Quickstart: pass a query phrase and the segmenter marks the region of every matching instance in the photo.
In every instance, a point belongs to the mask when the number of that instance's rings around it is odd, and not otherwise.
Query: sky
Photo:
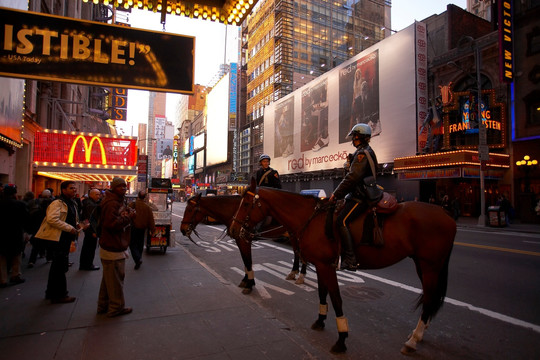
[[[220,64],[238,61],[238,27],[229,26],[227,31],[225,25],[209,21],[197,20],[171,15],[166,16],[165,30],[160,22],[160,15],[149,11],[135,10],[130,15],[130,23],[133,27],[150,30],[161,31],[184,35],[195,36],[195,76],[194,80],[196,84],[207,85],[218,71]],[[467,0],[392,0],[391,17],[391,29],[398,31],[411,25],[415,20],[420,21],[432,15],[446,11],[447,4],[452,3],[466,10]],[[128,90],[128,121],[124,123],[117,122],[117,127],[120,133],[131,136],[137,136],[137,123],[147,123],[148,113],[148,92],[139,90]],[[175,111],[175,105],[179,95],[175,94],[167,94],[167,118],[172,121]],[[225,46],[225,38],[227,38],[227,46]]]

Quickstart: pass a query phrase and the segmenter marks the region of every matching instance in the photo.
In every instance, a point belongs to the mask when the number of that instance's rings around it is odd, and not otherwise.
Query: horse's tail
[[[444,303],[447,291],[449,269],[449,265],[450,257],[452,251],[452,247],[448,254],[444,264],[440,271],[438,275],[436,288],[434,293],[429,304],[424,304],[424,295],[426,294],[421,294],[416,305],[416,309],[422,305],[424,305],[424,310],[422,315],[422,319],[425,323],[436,315]]]

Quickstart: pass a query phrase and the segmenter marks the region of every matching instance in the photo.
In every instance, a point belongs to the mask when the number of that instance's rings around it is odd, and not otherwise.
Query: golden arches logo
[[[91,156],[91,151],[95,141],[99,144],[101,153],[101,160],[103,165],[106,165],[107,163],[105,150],[102,142],[100,138],[96,136],[93,136],[90,141],[90,143],[88,143],[84,135],[78,135],[73,142],[70,150],[68,159],[68,163],[73,163],[74,152],[76,147],[77,143],[82,139],[85,152],[85,161],[89,164]]]

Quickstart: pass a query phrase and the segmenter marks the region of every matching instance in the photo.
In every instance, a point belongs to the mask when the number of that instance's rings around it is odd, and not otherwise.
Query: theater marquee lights
[[[122,8],[126,10],[133,9],[137,9],[146,10],[162,14],[162,22],[165,23],[165,14],[175,15],[198,19],[223,23],[229,25],[241,25],[247,16],[252,10],[258,0],[197,0],[191,1],[169,0],[95,0],[83,0],[83,2],[92,2]]]
[[[114,176],[120,176],[129,181],[135,179],[137,168],[137,138],[125,136],[114,136],[107,134],[84,133],[53,130],[46,130],[35,133],[34,164],[38,174],[63,180],[90,181],[111,181]]]

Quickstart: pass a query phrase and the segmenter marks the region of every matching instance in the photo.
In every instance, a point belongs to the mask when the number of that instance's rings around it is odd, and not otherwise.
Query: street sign
[[[486,145],[479,145],[478,149],[479,151],[479,159],[482,161],[489,161],[489,147]]]

